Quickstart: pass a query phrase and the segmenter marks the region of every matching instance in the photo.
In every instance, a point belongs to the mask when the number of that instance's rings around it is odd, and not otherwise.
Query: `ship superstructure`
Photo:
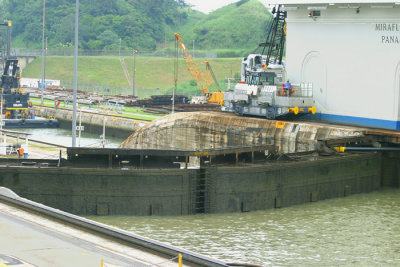
[[[313,84],[313,95],[318,113],[315,117],[324,121],[368,127],[381,128],[400,130],[400,2],[396,0],[367,0],[363,1],[325,0],[304,1],[300,0],[265,0],[269,4],[281,4],[287,13],[286,71],[292,82],[306,81]]]

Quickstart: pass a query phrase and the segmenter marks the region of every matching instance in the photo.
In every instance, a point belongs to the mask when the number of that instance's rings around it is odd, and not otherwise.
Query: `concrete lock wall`
[[[17,57],[19,65],[21,69],[22,70],[34,60],[36,59],[36,56],[19,56]]]
[[[381,183],[381,157],[379,153],[366,153],[314,161],[274,164],[265,166],[213,167],[202,169],[123,170],[119,169],[99,169],[33,168],[0,167],[0,186],[8,187],[21,196],[46,205],[76,214],[93,215],[182,215],[201,213],[216,213],[248,211],[282,207],[357,193],[368,192],[379,188]]]
[[[115,137],[128,138],[121,144],[120,148],[167,149],[196,150],[201,149],[220,148],[238,146],[274,145],[278,153],[290,153],[316,150],[318,140],[354,136],[362,136],[365,129],[361,128],[299,121],[294,122],[270,120],[259,118],[237,116],[229,113],[215,112],[182,112],[163,117],[151,122],[147,122],[125,118],[109,116],[94,113],[82,113],[82,123],[85,127],[85,132],[98,134],[102,132],[103,123],[105,119],[106,135]],[[58,119],[62,128],[71,128],[72,111],[68,110],[39,107],[33,107],[32,111],[39,116],[46,117],[52,116]]]
[[[385,186],[399,187],[400,185],[400,152],[395,152],[391,151],[393,152],[383,152],[382,155],[382,185]]]
[[[133,215],[173,215],[190,214],[187,203],[189,203],[189,170],[142,170],[130,171],[99,169],[55,169],[23,168],[0,168],[0,184],[11,189],[21,196],[34,201],[59,209],[76,214],[99,215],[114,215],[118,214]]]
[[[216,203],[212,212],[234,212],[258,210],[285,207],[297,204],[344,196],[359,193],[368,192],[380,188],[380,158],[379,154],[364,155],[322,160],[307,163],[301,162],[286,164],[274,164],[269,167],[255,168],[224,168],[218,169],[215,189],[210,197],[216,199],[210,203]]]
[[[191,112],[189,113],[178,113],[164,117],[149,123],[135,132],[121,144],[120,148],[184,149],[191,150],[237,146],[274,145],[278,153],[289,153],[309,151],[315,150],[319,139],[324,139],[355,136],[362,136],[364,129],[360,128],[298,121],[294,122],[286,121],[266,120],[268,119],[237,116],[231,113],[213,112]]]

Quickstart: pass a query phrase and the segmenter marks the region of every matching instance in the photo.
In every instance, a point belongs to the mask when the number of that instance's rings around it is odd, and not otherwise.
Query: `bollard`
[[[179,253],[178,258],[179,267],[182,267],[182,255],[183,254]]]

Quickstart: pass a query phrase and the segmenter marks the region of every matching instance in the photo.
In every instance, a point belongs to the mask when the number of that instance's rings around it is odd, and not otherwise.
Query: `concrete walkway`
[[[103,266],[136,266],[140,267],[156,265],[158,266],[177,266],[177,262],[166,261],[165,259],[149,253],[129,247],[120,244],[78,229],[70,227],[52,220],[12,207],[0,201],[0,266],[80,266],[102,266],[103,259]],[[157,265],[162,262],[166,262],[161,265]]]

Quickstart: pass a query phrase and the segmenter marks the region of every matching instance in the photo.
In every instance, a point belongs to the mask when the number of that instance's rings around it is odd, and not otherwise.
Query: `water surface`
[[[11,129],[13,130],[27,132],[33,134],[28,138],[32,139],[66,146],[72,146],[72,131],[70,130],[60,128],[56,128],[30,129],[22,128],[20,129]],[[80,147],[101,147],[101,140],[100,135],[91,134],[82,132],[80,142]],[[107,130],[106,133],[106,148],[115,148],[119,146],[123,141],[123,139],[110,137],[107,136]],[[76,144],[79,145],[78,132],[76,138]]]
[[[349,197],[322,201],[280,209],[245,213],[201,215],[170,217],[101,216],[94,216],[90,218],[131,232],[228,262],[242,262],[270,266],[400,266],[400,189],[383,189],[369,194],[354,195]]]

